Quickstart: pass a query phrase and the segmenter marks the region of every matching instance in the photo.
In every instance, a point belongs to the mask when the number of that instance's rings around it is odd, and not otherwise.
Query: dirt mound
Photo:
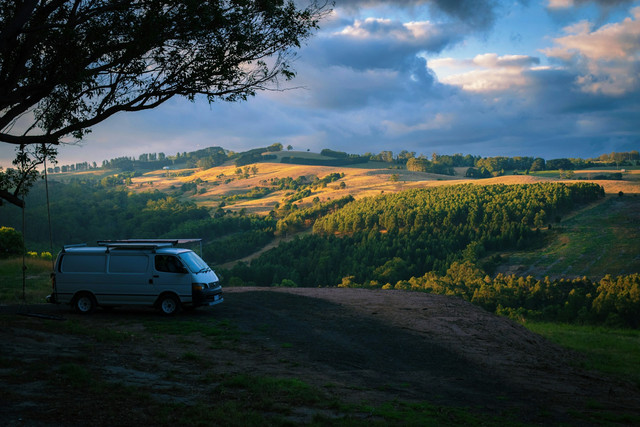
[[[405,385],[398,393],[404,397],[434,401],[444,404],[492,406],[504,399],[521,409],[548,410],[561,415],[572,409],[580,411],[588,400],[599,401],[610,408],[629,409],[640,408],[640,393],[633,385],[615,383],[599,374],[579,370],[579,356],[554,344],[508,319],[491,314],[458,298],[414,292],[331,288],[269,289],[261,299],[262,288],[236,288],[227,290],[230,294],[240,293],[245,301],[239,304],[251,304],[251,300],[264,301],[263,307],[254,307],[256,313],[267,313],[278,327],[270,333],[283,339],[295,340],[294,348],[302,348],[312,362],[320,362],[337,371],[346,370],[356,378],[360,376],[369,388],[392,383]]]

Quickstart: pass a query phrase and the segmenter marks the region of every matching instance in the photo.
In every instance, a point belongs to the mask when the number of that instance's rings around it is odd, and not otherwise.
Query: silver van
[[[89,247],[85,245],[75,245],[67,246],[58,254],[52,279],[53,293],[47,298],[48,302],[69,304],[79,313],[91,313],[97,306],[108,307],[127,305],[137,305],[157,307],[164,314],[171,315],[183,308],[194,308],[200,306],[211,306],[223,302],[222,291],[218,278],[214,271],[192,250],[176,247],[180,243],[186,240],[130,240],[100,241],[96,247]]]

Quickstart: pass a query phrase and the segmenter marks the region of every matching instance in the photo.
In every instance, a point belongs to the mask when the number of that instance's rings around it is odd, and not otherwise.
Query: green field
[[[576,351],[584,357],[582,364],[585,369],[594,370],[613,375],[621,379],[633,382],[636,386],[640,387],[640,331],[625,329],[621,330],[601,327],[572,325],[553,323],[527,322],[523,325],[532,331],[541,335],[562,346]]]
[[[508,257],[506,264],[501,266],[499,271],[518,274],[524,276],[531,275],[535,277],[586,277],[598,279],[607,274],[621,275],[640,272],[640,264],[640,196],[609,196],[603,202],[590,205],[567,219],[562,219],[560,223],[554,224],[549,232],[548,243],[544,248],[504,254]]]
[[[24,277],[22,273],[22,258],[0,259],[0,276],[2,279],[0,286],[0,304],[37,303],[44,303],[47,295],[51,294],[51,283],[50,274],[52,270],[52,264],[51,260],[37,258],[27,257],[25,264],[26,268]]]

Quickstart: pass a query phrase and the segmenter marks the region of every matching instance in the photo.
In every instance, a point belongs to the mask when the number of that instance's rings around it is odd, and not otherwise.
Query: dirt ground
[[[458,298],[400,291],[329,288],[308,289],[225,288],[225,303],[182,313],[173,318],[164,318],[151,309],[99,310],[88,316],[71,313],[67,306],[0,307],[0,396],[0,417],[5,425],[78,425],[91,419],[76,407],[84,403],[78,395],[73,402],[53,397],[55,386],[38,375],[26,375],[20,370],[39,363],[55,367],[66,361],[80,361],[100,378],[149,390],[155,400],[188,403],[211,391],[203,385],[203,376],[244,373],[299,379],[321,388],[331,384],[331,393],[344,402],[369,402],[373,404],[396,400],[475,408],[487,413],[516,413],[527,424],[577,424],[575,415],[595,410],[640,417],[640,391],[636,386],[580,369],[580,357],[551,343],[510,320],[493,315]],[[204,325],[213,320],[234,326],[242,335],[232,346],[206,347],[200,337],[163,334],[146,330],[146,323],[200,322]],[[85,335],[56,330],[56,321],[42,319],[41,315],[69,318],[86,329],[113,329],[131,337],[116,343]],[[117,418],[96,424],[126,424]],[[205,358],[208,364],[188,362]]]

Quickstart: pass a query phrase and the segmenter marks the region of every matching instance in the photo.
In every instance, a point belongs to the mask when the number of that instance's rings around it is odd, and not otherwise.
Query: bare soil
[[[298,379],[324,390],[343,403],[426,402],[447,407],[462,407],[489,414],[514,414],[521,423],[583,425],[590,412],[601,411],[620,416],[640,417],[640,391],[637,386],[580,369],[581,357],[553,344],[512,321],[493,315],[458,298],[420,293],[333,288],[306,289],[225,288],[225,302],[217,306],[184,312],[173,318],[164,318],[151,309],[98,310],[87,317],[71,313],[67,306],[0,307],[0,396],[0,417],[5,425],[126,425],[150,421],[144,409],[132,407],[114,397],[98,403],[90,384],[59,375],[63,366],[84,365],[95,379],[148,392],[151,402],[195,404],[218,393],[217,382],[236,374]],[[199,333],[171,334],[149,328],[149,324],[169,326],[178,322],[231,325],[239,336],[223,344],[211,345],[210,337]],[[306,423],[321,409],[303,405],[292,409],[292,423]],[[66,318],[85,332],[71,331],[65,322],[46,319],[51,316]],[[100,335],[101,329],[124,335],[122,340],[106,339]],[[332,408],[330,416],[339,419],[341,410]]]

